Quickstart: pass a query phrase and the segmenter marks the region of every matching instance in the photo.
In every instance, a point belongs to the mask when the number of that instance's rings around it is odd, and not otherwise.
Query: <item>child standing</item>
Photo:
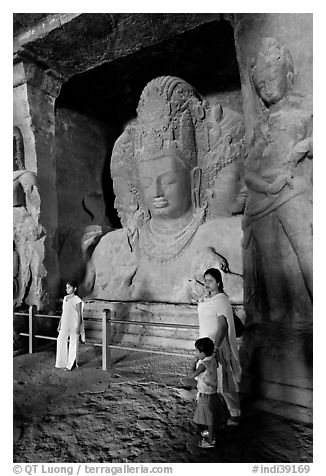
[[[207,436],[207,441],[204,437],[198,446],[202,448],[213,448],[215,445],[215,429],[217,417],[218,407],[217,380],[217,365],[215,357],[213,354],[214,350],[214,343],[209,337],[199,338],[195,343],[197,355],[192,364],[192,372],[189,376],[197,380],[197,394],[196,398],[197,404],[193,420],[198,425],[206,426],[208,431],[203,431],[201,436]]]
[[[57,350],[55,367],[60,368],[64,368],[71,371],[74,365],[78,367],[77,363],[78,353],[78,346],[79,336],[83,331],[83,302],[77,295],[77,284],[74,280],[66,283],[66,290],[67,294],[63,300],[63,308],[61,317],[58,328],[59,334],[57,340]],[[68,349],[68,336],[69,338],[69,352]]]

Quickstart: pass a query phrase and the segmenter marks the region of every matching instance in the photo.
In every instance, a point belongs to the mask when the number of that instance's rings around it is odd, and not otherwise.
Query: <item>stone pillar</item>
[[[245,162],[245,179],[248,189],[248,198],[244,219],[243,262],[245,302],[248,326],[242,343],[243,391],[253,394],[264,408],[280,414],[306,421],[311,421],[312,397],[312,213],[311,205],[312,133],[312,14],[235,14],[230,17],[234,28],[236,50],[241,80],[248,156]],[[266,92],[272,81],[271,70],[283,80],[278,98],[270,99]]]
[[[45,236],[44,245],[41,278],[37,292],[38,298],[32,303],[41,309],[53,306],[57,291],[59,276],[55,238],[58,221],[56,182],[55,137],[55,101],[60,91],[62,79],[57,77],[51,71],[47,71],[28,61],[19,59],[14,62],[14,125],[20,129],[23,136],[25,156],[25,168],[37,175],[39,202],[38,224],[42,227]]]

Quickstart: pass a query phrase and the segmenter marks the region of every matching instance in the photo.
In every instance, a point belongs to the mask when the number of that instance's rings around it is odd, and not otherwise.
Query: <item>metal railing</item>
[[[178,329],[187,329],[198,330],[198,325],[184,324],[163,323],[144,321],[139,321],[111,319],[111,311],[108,309],[104,309],[101,318],[88,316],[84,311],[84,321],[95,322],[101,322],[101,342],[94,344],[102,347],[102,370],[108,370],[111,366],[111,348],[122,348],[127,350],[152,353],[157,354],[169,355],[185,357],[189,357],[189,354],[176,352],[158,351],[158,350],[129,347],[122,345],[114,345],[111,343],[112,333],[112,324],[127,324],[143,326],[160,327]],[[58,340],[56,337],[37,334],[37,319],[42,318],[59,319],[62,317],[58,315],[41,314],[36,312],[36,305],[29,306],[29,312],[15,312],[15,315],[28,317],[29,320],[28,333],[22,332],[18,334],[29,338],[28,345],[29,353],[35,352],[36,346],[36,339]]]
[[[14,312],[15,315],[28,317],[28,333],[20,332],[18,335],[28,337],[28,350],[31,355],[36,349],[36,339],[57,340],[57,337],[43,335],[37,334],[37,330],[38,318],[60,319],[62,316],[46,314],[41,314],[36,312],[36,305],[29,306],[29,312]],[[111,365],[111,358],[110,343],[111,337],[110,314],[110,310],[107,309],[103,311],[102,318],[83,317],[84,321],[97,321],[102,323],[101,341],[102,353],[102,370],[108,370]]]

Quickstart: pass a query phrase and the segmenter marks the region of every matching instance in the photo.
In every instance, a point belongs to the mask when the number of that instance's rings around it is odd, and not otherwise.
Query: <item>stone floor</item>
[[[240,462],[307,463],[312,462],[312,425],[301,424],[263,412],[243,403],[243,417],[239,428],[221,430],[215,449],[203,450],[197,447],[199,439],[198,430],[192,422],[195,395],[194,382],[187,378],[190,358],[169,356],[116,349],[112,349],[113,365],[110,372],[101,371],[100,348],[88,344],[81,346],[79,368],[70,372],[54,368],[55,348],[31,355],[25,354],[14,357],[14,462],[42,462],[46,463],[65,462],[140,462],[144,463],[153,462],[187,463],[194,462]]]

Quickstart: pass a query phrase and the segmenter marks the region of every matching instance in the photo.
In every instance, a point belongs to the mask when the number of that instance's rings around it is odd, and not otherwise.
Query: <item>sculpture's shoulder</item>
[[[93,262],[97,262],[100,266],[107,261],[111,263],[120,263],[122,264],[127,261],[133,261],[135,253],[133,253],[129,244],[128,239],[127,230],[124,228],[122,228],[117,230],[111,231],[104,235],[99,242],[94,251],[92,257]]]
[[[126,230],[123,228],[114,230],[107,233],[102,237],[94,251],[101,252],[105,251],[111,253],[118,248],[120,248],[127,244],[127,237]]]
[[[210,220],[201,225],[198,230],[192,244],[192,258],[194,262],[203,262],[200,264],[209,267],[216,267],[216,265],[211,263],[213,257],[213,262],[221,260],[216,258],[216,254],[224,258],[228,263],[230,269],[237,272],[241,273],[242,267],[242,257],[241,242],[243,233],[241,225],[242,216],[237,216],[233,217],[221,217]]]
[[[201,243],[204,238],[206,243],[216,242],[220,242],[224,239],[230,240],[237,237],[241,236],[242,232],[241,224],[242,216],[238,215],[239,216],[225,217],[219,217],[209,220],[208,220],[199,227],[194,241]]]
[[[312,121],[313,116],[311,107],[303,102],[302,102],[301,98],[294,96],[290,96],[281,104],[277,105],[272,109],[270,111],[270,122],[273,124],[283,124],[283,127],[287,127],[292,128],[301,124],[305,126],[309,125]]]

